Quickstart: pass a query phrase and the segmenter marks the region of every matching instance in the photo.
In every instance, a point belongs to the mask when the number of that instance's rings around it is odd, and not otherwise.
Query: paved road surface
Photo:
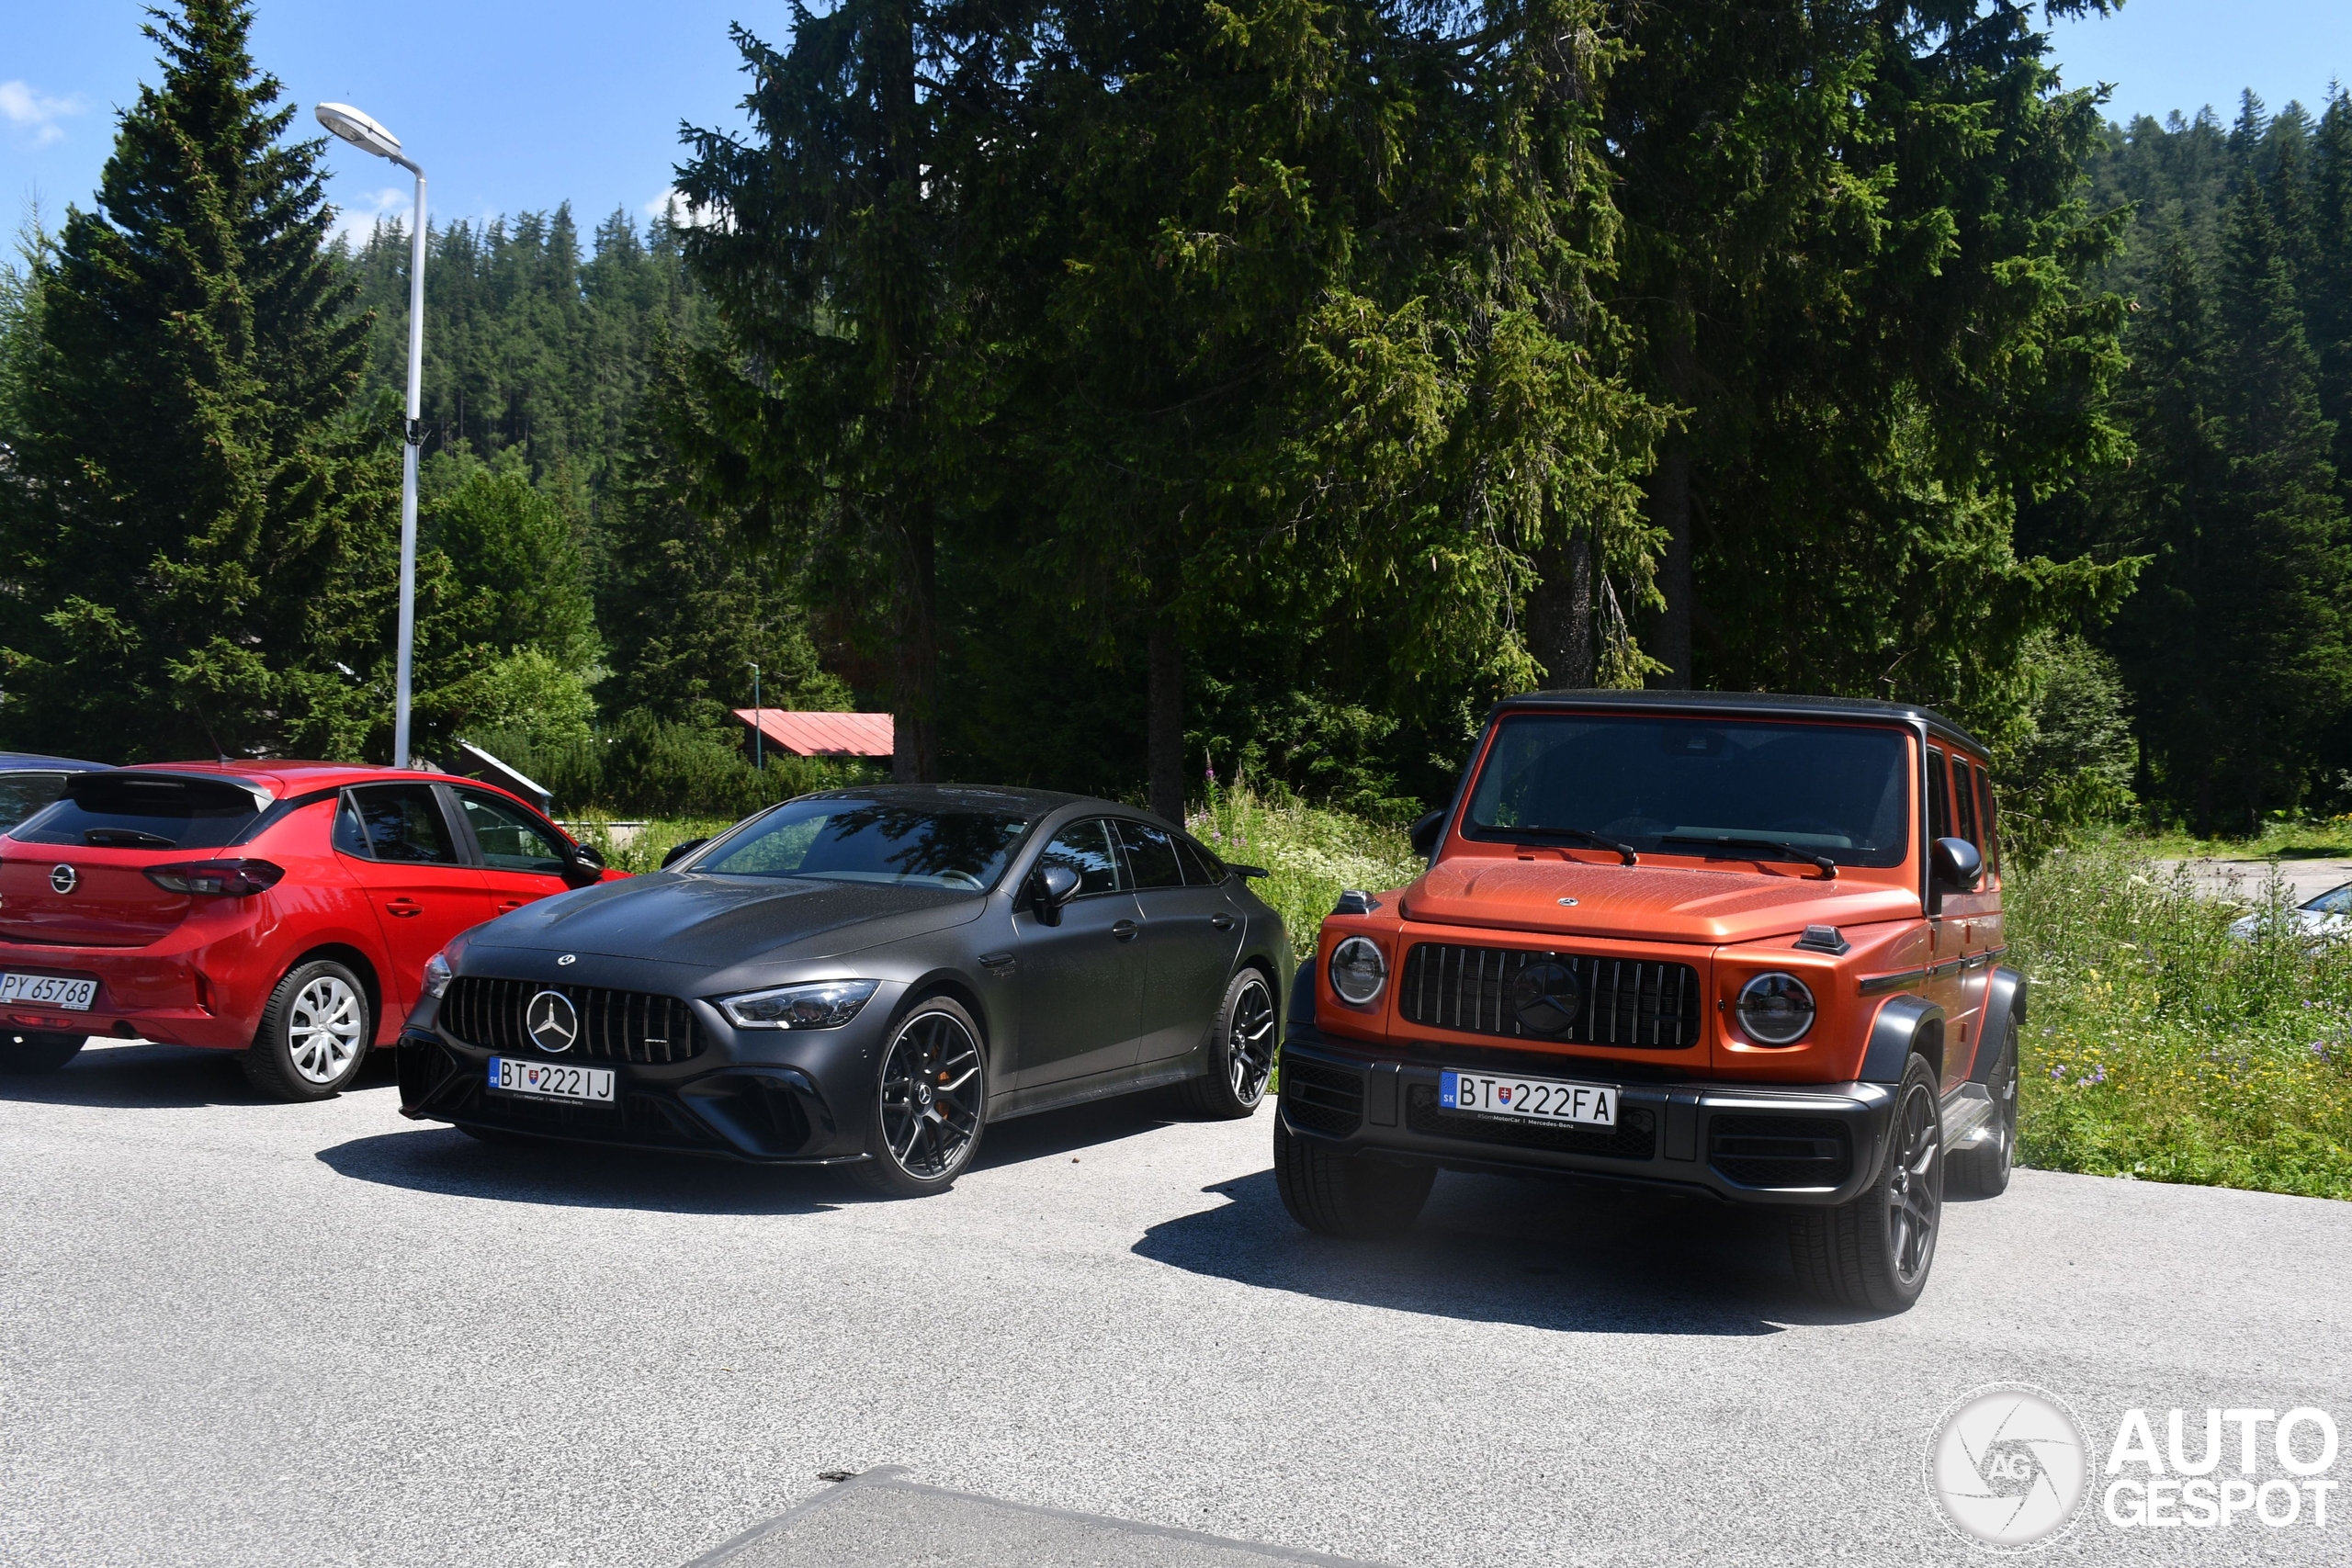
[[[2259,902],[2275,863],[2267,859],[2206,859],[2156,862],[2167,870],[2178,864],[2187,866],[2199,890],[2211,897],[2225,897],[2247,904]],[[2291,888],[2291,902],[2298,904],[2352,880],[2352,860],[2282,858],[2275,863],[2278,875]]]
[[[1881,1321],[1821,1313],[1794,1298],[1773,1224],[1695,1202],[1449,1176],[1407,1245],[1370,1249],[1309,1238],[1283,1218],[1268,1169],[1269,1124],[1171,1122],[1136,1104],[1005,1126],[954,1194],[917,1203],[867,1203],[833,1179],[665,1159],[496,1148],[398,1119],[384,1079],[323,1106],[255,1104],[230,1060],[147,1045],[108,1045],[52,1078],[0,1087],[0,1557],[8,1564],[462,1565],[674,1568],[828,1491],[818,1472],[905,1466],[899,1480],[999,1500],[1366,1561],[1409,1565],[1917,1563],[1980,1561],[1937,1523],[1920,1482],[1926,1434],[1956,1394],[1993,1379],[2025,1379],[2069,1399],[2102,1451],[2126,1406],[2323,1405],[2352,1427],[2352,1205],[2024,1172],[2005,1199],[1954,1207],[1929,1296],[1910,1314]],[[2352,1527],[2120,1532],[2089,1517],[2042,1561],[2092,1563],[2352,1562]],[[857,1504],[869,1532],[892,1529],[881,1492]],[[861,1562],[924,1561],[874,1536]]]

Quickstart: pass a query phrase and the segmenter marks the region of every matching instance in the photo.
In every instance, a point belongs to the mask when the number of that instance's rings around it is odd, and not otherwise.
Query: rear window
[[[21,842],[62,846],[171,850],[221,848],[236,841],[260,816],[254,795],[235,786],[201,780],[108,773],[81,775],[69,784],[69,794],[12,830],[8,836]]]

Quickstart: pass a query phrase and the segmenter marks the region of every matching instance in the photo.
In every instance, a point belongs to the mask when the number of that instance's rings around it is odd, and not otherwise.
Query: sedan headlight
[[[877,980],[835,980],[764,989],[720,998],[718,1004],[735,1026],[744,1029],[822,1029],[838,1027],[851,1021],[878,989]]]
[[[1736,1010],[1742,1027],[1752,1040],[1770,1046],[1793,1043],[1808,1031],[1815,1016],[1815,1001],[1808,987],[1794,976],[1782,972],[1771,972],[1757,976],[1742,987]]]
[[[423,970],[423,987],[425,997],[438,999],[445,994],[455,977],[455,965],[466,944],[464,937],[452,941],[427,959]]]
[[[1359,935],[1345,938],[1334,950],[1328,968],[1334,990],[1345,1002],[1359,1006],[1370,1003],[1379,995],[1385,979],[1385,958],[1375,942]]]

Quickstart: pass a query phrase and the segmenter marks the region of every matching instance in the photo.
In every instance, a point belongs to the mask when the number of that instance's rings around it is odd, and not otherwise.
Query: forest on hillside
[[[2143,818],[2235,831],[2278,812],[2352,809],[2352,651],[2343,622],[2352,477],[2352,100],[2116,126],[2057,73],[2031,9],[1999,0],[1814,5],[1132,3],[969,8],[853,0],[771,40],[741,30],[745,125],[687,136],[678,176],[692,210],[581,229],[569,207],[436,227],[429,237],[418,720],[426,750],[461,734],[516,755],[574,805],[726,809],[817,776],[748,777],[738,725],[755,662],[770,705],[888,708],[899,716],[899,774],[1050,784],[1179,803],[1211,766],[1388,818],[1442,795],[1487,703],[1514,688],[1645,683],[1883,695],[1940,705],[1995,743],[2021,822]],[[127,112],[99,193],[28,244],[0,308],[0,739],[114,760],[224,750],[380,756],[389,743],[390,596],[409,244],[393,225],[355,248],[331,243],[317,157],[246,41],[249,5],[190,0],[157,30],[158,74]]]

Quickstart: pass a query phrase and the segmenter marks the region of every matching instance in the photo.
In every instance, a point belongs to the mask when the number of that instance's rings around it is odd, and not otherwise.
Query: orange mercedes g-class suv
[[[1982,743],[1931,709],[1861,700],[1703,693],[1587,692],[1525,695],[1497,705],[1451,805],[1413,829],[1428,870],[1404,890],[1343,895],[1294,987],[1274,1137],[1278,1184],[1290,1213],[1311,1230],[1362,1238],[1396,1233],[1414,1223],[1438,1170],[1544,1172],[1661,1185],[1786,1211],[1799,1280],[1828,1301],[1885,1312],[1907,1308],[1928,1278],[1946,1191],[1995,1195],[2007,1187],[2014,1149],[2024,976],[2005,965],[1995,806]]]

